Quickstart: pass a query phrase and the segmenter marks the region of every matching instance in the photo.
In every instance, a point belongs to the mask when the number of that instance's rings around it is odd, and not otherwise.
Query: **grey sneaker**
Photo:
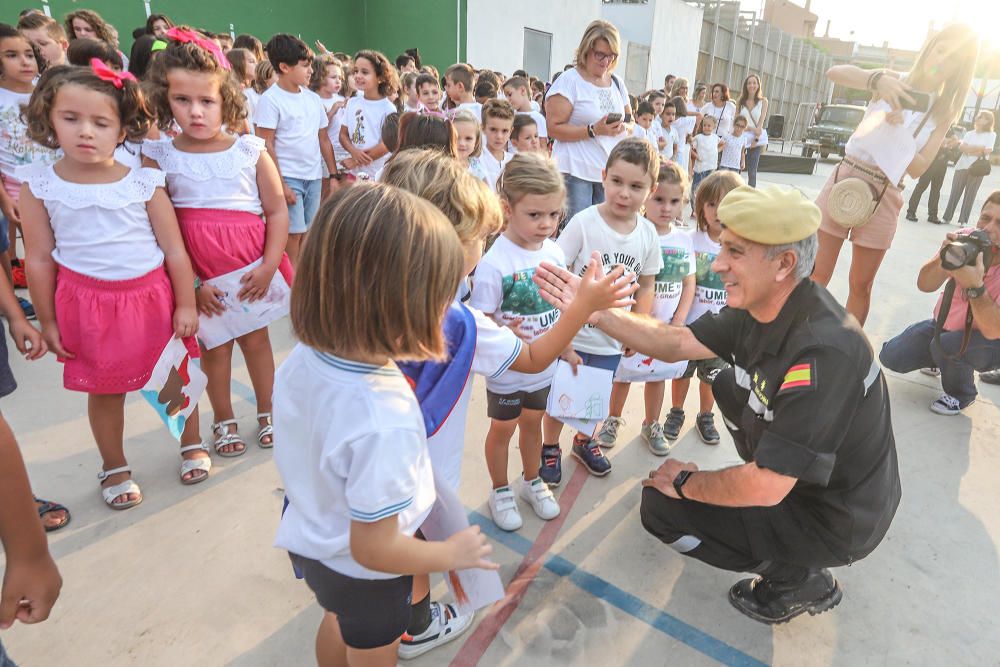
[[[720,443],[720,436],[714,424],[714,415],[709,411],[704,413],[699,413],[696,420],[697,430],[700,437],[705,444],[714,445]]]
[[[597,435],[597,439],[600,445],[604,448],[612,448],[616,443],[617,436],[619,427],[625,425],[625,421],[622,417],[608,416],[605,420],[600,430]]]
[[[663,424],[663,433],[667,440],[673,441],[677,439],[685,420],[685,414],[683,409],[679,408],[671,408]]]
[[[664,437],[663,429],[659,422],[643,423],[641,430],[641,436],[652,453],[657,456],[665,456],[670,452],[672,445]]]

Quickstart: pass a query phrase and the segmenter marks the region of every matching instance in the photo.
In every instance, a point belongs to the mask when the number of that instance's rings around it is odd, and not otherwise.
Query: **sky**
[[[1000,0],[812,0],[811,11],[819,16],[815,33],[821,36],[825,33],[827,19],[831,21],[830,36],[866,44],[880,45],[886,41],[894,48],[919,49],[926,37],[929,25],[932,21],[939,26],[955,21],[962,21],[981,28],[983,38],[991,41],[994,46],[1000,45]],[[741,8],[761,12],[764,0],[741,0]],[[806,0],[793,0],[796,4],[803,6]]]

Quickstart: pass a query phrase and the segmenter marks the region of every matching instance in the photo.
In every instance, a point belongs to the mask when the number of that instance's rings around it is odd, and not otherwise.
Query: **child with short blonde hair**
[[[547,148],[548,142],[548,137],[546,121],[544,116],[534,108],[529,81],[525,77],[514,76],[503,83],[502,89],[506,98],[514,108],[518,116],[526,115],[532,118],[536,123],[538,140],[540,145]]]
[[[532,278],[539,264],[546,262],[565,268],[565,254],[549,237],[555,232],[564,212],[566,192],[564,183],[553,161],[536,153],[517,154],[507,165],[500,180],[500,196],[506,222],[504,230],[478,264],[470,304],[504,326],[515,327],[524,341],[529,343],[550,330],[559,317],[558,311],[542,298]],[[494,521],[503,530],[517,530],[522,523],[507,473],[508,448],[515,429],[519,429],[519,447],[523,469],[516,491],[544,521],[559,515],[559,506],[538,473],[542,442],[541,423],[555,366],[555,362],[540,373],[526,374],[510,370],[487,380],[487,414],[492,420],[485,444],[487,465],[493,485],[488,504]]]
[[[483,149],[482,133],[480,123],[477,117],[467,110],[462,110],[455,113],[452,117],[452,123],[456,132],[456,146],[461,163],[466,167],[469,173],[478,180],[488,184],[488,176],[481,160]]]
[[[475,70],[469,65],[465,63],[457,63],[447,68],[445,72],[445,93],[450,103],[449,108],[456,110],[470,110],[476,118],[481,118],[483,105],[475,100],[474,93],[474,88],[476,77]]]
[[[511,104],[505,100],[491,99],[482,107],[483,134],[485,143],[481,158],[481,162],[487,174],[487,183],[492,190],[496,190],[497,181],[505,166],[513,156],[507,149],[515,117],[515,111]]]
[[[723,227],[716,210],[727,192],[746,184],[737,173],[727,170],[720,170],[709,175],[702,181],[694,197],[697,214],[697,229],[690,232],[696,265],[695,294],[685,325],[691,323],[707,312],[718,313],[726,304],[726,291],[721,277],[710,269],[721,248],[719,238]],[[677,438],[685,419],[684,404],[691,379],[697,371],[700,382],[700,408],[696,420],[698,435],[707,445],[719,444],[720,436],[714,424],[712,384],[717,374],[729,365],[718,357],[710,359],[690,361],[682,378],[674,380],[672,384],[672,406],[664,423],[664,436],[672,441]]]
[[[274,455],[288,501],[274,542],[286,551],[325,612],[316,640],[318,664],[341,664],[345,653],[360,664],[395,664],[399,643],[410,623],[412,575],[469,568],[497,569],[486,559],[492,551],[478,527],[466,528],[444,542],[429,542],[413,537],[435,502],[434,478],[423,421],[414,393],[393,359],[443,359],[448,349],[441,327],[463,267],[463,253],[452,229],[439,210],[411,194],[387,186],[365,184],[339,191],[322,205],[304,247],[291,303],[291,324],[300,341],[279,370],[275,390],[275,422],[288,437]],[[356,280],[359,269],[369,274],[363,288]]]

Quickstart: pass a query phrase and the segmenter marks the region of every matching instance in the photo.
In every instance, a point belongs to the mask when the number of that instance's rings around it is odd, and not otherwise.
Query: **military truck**
[[[846,143],[861,121],[865,112],[865,107],[861,106],[841,104],[828,104],[820,107],[809,127],[803,140],[802,156],[811,158],[816,151],[823,159],[834,153],[844,156]]]

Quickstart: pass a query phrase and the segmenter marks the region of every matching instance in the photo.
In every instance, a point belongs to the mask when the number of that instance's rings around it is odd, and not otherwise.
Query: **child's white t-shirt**
[[[32,93],[15,93],[0,87],[0,174],[6,179],[17,180],[13,174],[16,168],[37,162],[48,163],[56,161],[59,157],[57,152],[34,142],[28,135],[26,123],[21,119],[21,107],[27,105]]]
[[[741,164],[742,151],[748,146],[748,137],[752,138],[752,134],[745,132],[738,137],[732,134],[726,134],[721,137],[725,143],[723,148],[719,166],[740,170]]]
[[[352,144],[362,151],[374,147],[381,143],[381,132],[386,116],[397,111],[395,105],[387,98],[372,100],[367,99],[362,95],[357,95],[348,100],[345,110],[344,122],[347,128],[349,138]],[[370,164],[352,169],[351,173],[358,175],[365,173],[373,178],[383,167],[389,156],[387,154],[374,161]]]
[[[477,266],[469,305],[491,316],[502,325],[509,326],[512,322],[520,320],[519,329],[529,344],[548,331],[558,319],[559,311],[541,297],[537,286],[532,279],[540,263],[547,262],[562,267],[566,265],[563,250],[553,241],[546,239],[539,250],[530,250],[520,247],[502,234],[496,240]],[[487,379],[487,386],[493,393],[508,394],[517,391],[533,392],[548,386],[555,371],[555,362],[545,370],[531,375],[510,370],[498,377]]]
[[[617,233],[605,222],[598,209],[600,205],[593,205],[577,213],[569,222],[557,241],[565,254],[568,269],[579,276],[585,272],[594,251],[600,252],[605,273],[619,266],[624,266],[627,272],[634,272],[637,276],[657,275],[663,266],[656,229],[650,221],[638,214],[636,227],[628,234]],[[605,355],[621,354],[622,348],[621,343],[587,323],[575,337],[573,343],[574,349],[592,354]]]
[[[320,97],[314,92],[302,86],[297,94],[286,91],[278,85],[273,85],[261,95],[255,113],[254,122],[257,127],[274,130],[274,142],[278,165],[282,177],[306,180],[317,180],[323,177],[323,163],[318,134],[321,129],[328,127],[329,122]]]
[[[658,236],[663,266],[655,279],[654,298],[651,315],[661,321],[669,323],[673,318],[681,297],[683,280],[696,273],[695,257],[691,235],[686,231],[673,228],[670,233]]]
[[[481,124],[483,122],[482,113],[483,105],[478,102],[475,101],[471,102],[465,102],[458,105],[453,111],[453,113],[463,109],[470,111]]]
[[[536,122],[538,137],[548,137],[546,119],[540,112],[533,110],[528,112],[518,111],[517,115],[529,115]]]
[[[521,353],[523,343],[510,329],[500,326],[476,308],[468,308],[475,318],[476,332],[476,345],[470,373],[458,401],[436,433],[427,440],[434,471],[440,481],[447,484],[457,492],[461,481],[461,466],[464,450],[465,431],[474,375],[482,375],[489,380],[498,377],[506,372]]]
[[[496,192],[496,184],[506,165],[513,157],[513,153],[505,151],[500,162],[492,155],[488,149],[484,147],[478,160],[486,175],[486,182],[492,191]]]
[[[273,453],[289,503],[282,515],[274,545],[319,562],[343,575],[361,579],[391,579],[399,575],[369,570],[353,559],[350,549],[351,521],[371,523],[396,515],[400,532],[411,537],[426,518],[436,498],[433,474],[422,414],[410,385],[395,365],[375,366],[342,359],[298,344],[275,375],[273,416],[275,428],[282,434],[282,443]]]
[[[470,157],[468,161],[468,170],[470,174],[474,176],[477,180],[481,180],[489,185],[489,177],[481,161],[481,156],[479,157]]]
[[[346,99],[344,96],[337,94],[333,94],[330,98],[326,98],[320,97],[322,103],[325,111],[329,115],[330,111],[334,105]]]
[[[680,140],[676,131],[673,127],[666,128],[660,124],[659,127],[660,134],[666,139],[666,144],[659,152],[662,160],[674,160],[675,146],[679,148]]]
[[[693,136],[692,141],[693,148],[698,153],[693,168],[694,173],[709,171],[715,170],[718,166],[718,149],[719,137],[714,134],[707,135],[700,133]]]
[[[696,285],[695,296],[686,323],[691,323],[707,312],[718,313],[726,303],[727,295],[721,277],[710,268],[721,249],[721,245],[711,239],[707,232],[697,229],[690,231],[696,264]]]

